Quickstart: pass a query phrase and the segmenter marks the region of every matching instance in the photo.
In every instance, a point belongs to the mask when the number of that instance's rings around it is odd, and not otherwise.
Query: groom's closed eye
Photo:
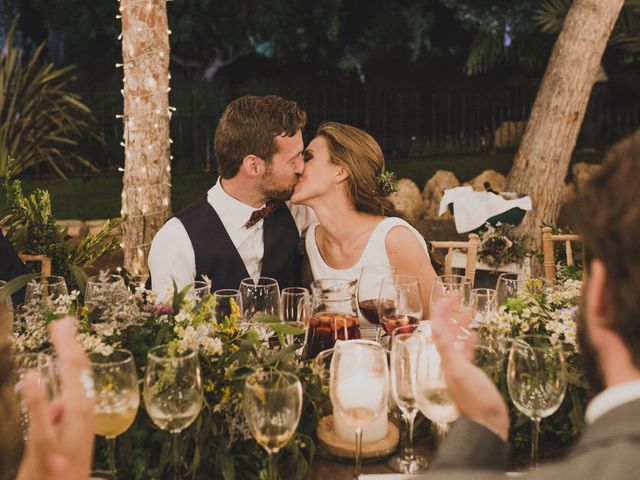
[[[303,159],[305,163],[312,159],[313,157],[313,153],[307,150],[303,152]]]

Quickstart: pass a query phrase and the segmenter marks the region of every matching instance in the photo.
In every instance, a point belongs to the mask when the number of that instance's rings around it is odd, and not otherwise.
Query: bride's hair
[[[344,168],[348,171],[347,186],[350,197],[358,211],[383,216],[400,216],[384,189],[379,179],[385,165],[384,156],[380,147],[373,137],[364,131],[355,127],[335,122],[325,122],[317,129],[316,136],[321,136],[327,140],[331,162]]]

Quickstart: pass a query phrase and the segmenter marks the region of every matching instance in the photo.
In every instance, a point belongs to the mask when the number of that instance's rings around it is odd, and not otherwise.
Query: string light
[[[123,174],[124,189],[122,193],[121,215],[126,216],[127,220],[123,226],[125,237],[121,245],[125,253],[125,264],[131,270],[146,270],[146,253],[151,244],[149,228],[159,228],[168,215],[170,203],[170,155],[169,120],[174,109],[168,105],[169,81],[172,77],[168,72],[169,48],[166,36],[171,33],[167,26],[165,12],[152,12],[154,6],[164,9],[164,0],[119,0],[119,14],[115,17],[122,19],[123,31],[117,36],[122,42],[123,62],[116,64],[117,68],[123,67],[123,94],[125,106],[124,113],[115,117],[123,120],[124,130],[122,145],[125,149],[125,168],[118,168]],[[133,225],[138,225],[141,220],[145,226],[143,230],[133,230]],[[152,129],[158,136],[149,133]]]

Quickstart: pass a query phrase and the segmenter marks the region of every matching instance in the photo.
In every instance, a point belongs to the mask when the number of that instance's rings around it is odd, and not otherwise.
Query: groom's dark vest
[[[207,275],[212,281],[212,290],[232,288],[237,289],[242,279],[249,277],[244,263],[216,212],[205,197],[175,215],[182,223],[191,241],[195,255],[196,273],[196,280],[201,280],[203,275]],[[300,285],[300,255],[297,248],[299,239],[298,230],[291,213],[285,203],[281,202],[276,210],[264,220],[263,230],[264,252],[260,276],[276,278],[281,288]]]

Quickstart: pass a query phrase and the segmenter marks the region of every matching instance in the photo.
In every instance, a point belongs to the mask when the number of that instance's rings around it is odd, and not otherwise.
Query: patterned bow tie
[[[250,228],[256,224],[256,223],[272,214],[276,210],[278,206],[278,202],[274,200],[269,200],[263,208],[256,210],[252,213],[250,218],[243,227],[247,229]]]

